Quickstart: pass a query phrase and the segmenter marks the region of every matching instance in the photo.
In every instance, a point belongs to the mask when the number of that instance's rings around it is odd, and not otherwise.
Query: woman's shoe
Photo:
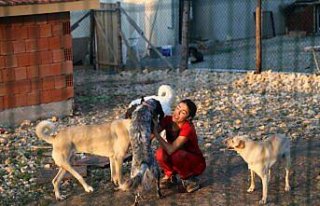
[[[200,182],[199,178],[198,178],[194,176],[191,177],[185,180],[182,180],[182,183],[187,192],[190,193],[195,191],[199,189],[200,187]]]
[[[177,184],[177,177],[176,179],[175,175],[170,176],[172,177],[165,177],[160,180],[160,188],[162,189],[166,189],[170,188],[175,185]]]

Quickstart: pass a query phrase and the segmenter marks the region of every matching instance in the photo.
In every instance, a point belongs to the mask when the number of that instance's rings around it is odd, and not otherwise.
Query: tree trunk
[[[180,68],[182,71],[188,69],[188,54],[189,36],[189,22],[190,4],[191,0],[184,0],[183,3],[183,11],[182,30],[182,48],[181,55]]]

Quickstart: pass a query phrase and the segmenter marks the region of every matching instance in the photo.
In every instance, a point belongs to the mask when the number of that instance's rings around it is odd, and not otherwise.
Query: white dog
[[[171,115],[172,109],[172,105],[175,99],[175,93],[173,89],[168,85],[161,85],[158,90],[158,95],[155,95],[143,97],[144,100],[146,101],[150,99],[154,99],[159,101],[166,116],[167,115]],[[129,104],[129,108],[133,106],[134,105],[141,104],[141,98],[134,100]]]
[[[59,170],[52,182],[56,198],[58,200],[64,199],[64,196],[60,195],[59,186],[60,182],[67,171],[75,177],[82,185],[86,192],[92,192],[93,188],[87,184],[81,175],[75,170],[73,168],[70,163],[70,159],[74,152],[80,152],[93,154],[101,156],[109,157],[110,161],[111,175],[111,179],[116,186],[122,184],[122,165],[124,157],[128,150],[130,144],[129,131],[131,124],[131,120],[128,119],[116,120],[110,123],[105,123],[98,125],[87,125],[67,127],[59,131],[57,131],[56,125],[49,121],[41,121],[36,127],[36,135],[53,146],[52,157],[59,168]]]
[[[241,156],[248,165],[251,173],[251,184],[247,192],[253,192],[255,188],[255,183],[254,181],[255,173],[261,178],[263,187],[262,198],[259,202],[261,204],[265,204],[267,201],[268,184],[270,179],[271,168],[280,156],[286,158],[285,174],[285,192],[290,190],[289,180],[290,158],[290,142],[289,138],[282,134],[278,134],[269,138],[264,141],[254,141],[245,136],[238,136],[229,138],[223,141],[228,148],[233,149]]]

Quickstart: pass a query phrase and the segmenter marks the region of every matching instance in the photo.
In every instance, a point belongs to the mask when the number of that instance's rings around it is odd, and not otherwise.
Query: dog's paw
[[[291,187],[289,186],[285,186],[285,191],[287,191],[287,192],[291,190]]]
[[[93,192],[94,190],[91,186],[87,186],[85,189],[86,192],[89,193]]]
[[[250,193],[254,191],[255,189],[255,187],[248,187],[250,188],[246,191]]]
[[[56,195],[56,200],[59,201],[66,199],[66,196],[64,195]]]
[[[262,199],[259,201],[259,205],[265,205],[267,203],[266,199]]]

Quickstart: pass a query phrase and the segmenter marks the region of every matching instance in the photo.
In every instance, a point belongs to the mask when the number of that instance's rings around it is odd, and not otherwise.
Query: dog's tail
[[[142,183],[149,177],[145,177],[148,172],[146,171],[149,170],[148,165],[144,163],[142,163],[139,172],[133,177],[128,180],[124,183],[119,186],[119,190],[120,189],[124,191],[135,190],[139,185],[143,184],[145,188],[148,188],[148,183]]]
[[[56,128],[55,124],[50,121],[44,120],[45,121],[41,121],[36,127],[36,131],[35,131],[37,136],[41,139],[42,139],[47,142],[51,144],[52,144],[54,136],[56,135]]]

